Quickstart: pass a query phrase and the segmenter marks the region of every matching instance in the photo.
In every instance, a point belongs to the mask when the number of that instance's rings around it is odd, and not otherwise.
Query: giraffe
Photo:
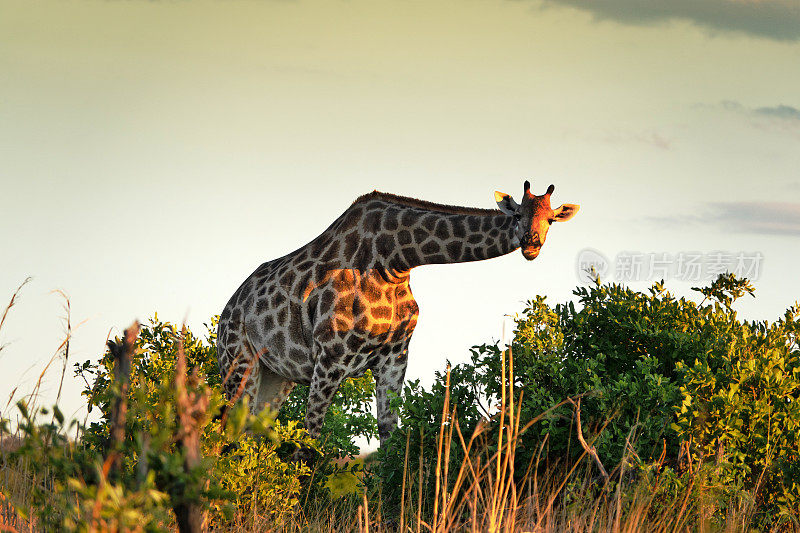
[[[552,210],[549,200],[555,186],[551,185],[541,197],[530,193],[530,183],[525,181],[521,204],[505,193],[494,192],[498,210],[451,206],[375,191],[361,196],[320,235],[306,245],[282,257],[260,265],[233,294],[219,318],[217,344],[219,365],[227,397],[234,400],[245,394],[254,413],[267,406],[278,410],[296,383],[310,385],[305,424],[310,436],[318,436],[326,413],[342,380],[372,370],[375,377],[379,436],[383,447],[397,423],[397,415],[390,408],[388,391],[400,393],[407,365],[408,347],[420,311],[409,287],[411,269],[420,265],[477,261],[502,256],[520,248],[525,260],[537,258],[552,223],[571,219],[580,207],[569,203]]]

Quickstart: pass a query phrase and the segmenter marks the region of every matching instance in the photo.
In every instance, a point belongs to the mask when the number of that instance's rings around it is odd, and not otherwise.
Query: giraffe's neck
[[[368,243],[372,253],[368,260],[365,253],[353,266],[360,267],[364,263],[380,264],[388,270],[400,273],[420,265],[467,262],[488,259],[507,254],[518,248],[519,244],[514,235],[514,218],[497,210],[488,210],[447,207],[449,212],[431,208],[423,202],[418,205],[410,205],[389,201],[372,201],[363,207],[360,223],[362,241],[357,249],[366,251]]]

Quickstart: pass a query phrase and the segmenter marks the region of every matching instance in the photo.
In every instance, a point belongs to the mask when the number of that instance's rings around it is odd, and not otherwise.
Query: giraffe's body
[[[344,378],[358,376],[371,368],[377,384],[379,432],[383,443],[397,421],[389,406],[388,390],[400,392],[407,364],[407,347],[417,321],[418,309],[409,285],[410,269],[423,264],[450,263],[487,259],[507,254],[520,246],[519,217],[502,211],[452,207],[376,192],[359,197],[332,225],[309,244],[281,258],[261,264],[235,292],[221,314],[217,341],[220,369],[229,399],[247,395],[255,411],[268,404],[277,410],[296,383],[311,385],[305,423],[312,436],[317,434],[335,392]],[[544,238],[534,242],[537,252]]]

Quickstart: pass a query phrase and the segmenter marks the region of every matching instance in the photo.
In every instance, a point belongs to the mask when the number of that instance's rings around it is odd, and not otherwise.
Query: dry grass
[[[658,533],[720,531],[735,533],[750,531],[754,508],[752,499],[744,498],[731,507],[723,524],[712,525],[708,518],[713,506],[698,499],[694,481],[671,501],[655,500],[658,486],[642,481],[614,482],[626,478],[625,467],[628,457],[608,475],[600,463],[594,467],[606,476],[594,476],[586,458],[592,456],[593,446],[584,442],[584,454],[578,462],[570,466],[545,469],[543,475],[537,465],[531,465],[525,478],[520,481],[514,477],[515,452],[521,433],[537,420],[530,421],[521,427],[519,408],[521,398],[513,397],[513,360],[510,353],[503,377],[507,387],[498,416],[500,422],[497,434],[487,435],[484,425],[466,439],[459,429],[453,406],[446,400],[437,442],[438,458],[435,473],[435,506],[431,517],[425,517],[412,501],[412,491],[417,490],[416,501],[421,502],[423,487],[419,479],[404,478],[402,513],[396,517],[383,516],[365,496],[359,505],[350,502],[350,507],[312,509],[309,515],[297,514],[288,525],[274,530],[282,533],[317,532],[387,533],[397,531],[417,533],[471,532],[531,532],[540,533],[563,532],[596,532],[621,533],[645,531]],[[455,438],[466,453],[453,482],[447,483],[450,445]],[[406,474],[415,450],[413,444],[406,442]],[[487,443],[496,444],[497,452],[489,455],[485,452]],[[264,531],[264,523],[239,531]],[[547,458],[538,457],[537,462],[546,462]]]

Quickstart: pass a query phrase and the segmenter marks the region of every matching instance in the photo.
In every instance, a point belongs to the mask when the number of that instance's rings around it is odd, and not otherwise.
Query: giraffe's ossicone
[[[411,269],[419,265],[476,261],[501,256],[519,248],[528,261],[538,256],[551,222],[568,220],[579,210],[577,205],[565,204],[554,210],[550,206],[551,185],[543,196],[532,195],[528,181],[520,204],[504,193],[494,193],[499,210],[448,206],[379,192],[362,195],[318,237],[289,255],[261,264],[233,294],[220,316],[217,343],[220,370],[228,398],[234,400],[246,395],[254,412],[268,405],[278,410],[296,382],[310,386],[305,424],[311,436],[318,436],[326,412],[342,380],[372,370],[376,381],[379,434],[383,445],[396,424],[396,414],[391,411],[387,392],[401,390],[407,364],[407,350],[419,313],[409,285]]]

